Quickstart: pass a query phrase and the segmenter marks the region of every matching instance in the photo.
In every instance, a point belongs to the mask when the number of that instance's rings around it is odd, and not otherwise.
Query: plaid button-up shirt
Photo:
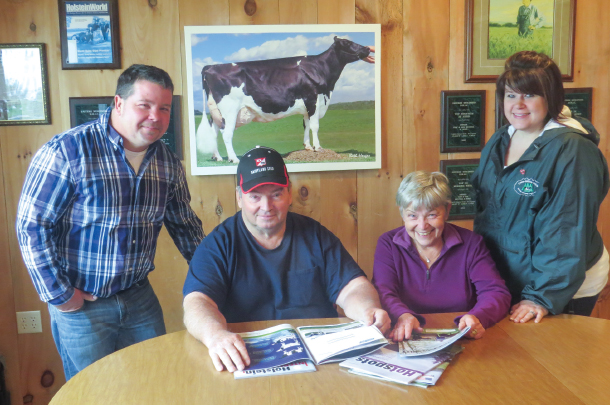
[[[190,206],[190,196],[181,162],[160,140],[149,147],[137,175],[126,159],[121,136],[109,125],[111,108],[100,119],[77,127],[54,137],[36,153],[28,170],[19,203],[16,227],[20,247],[27,269],[42,300],[57,305],[67,302],[76,288],[100,297],[107,297],[128,288],[153,270],[158,235],[164,224],[182,255],[189,261],[204,236],[201,222]]]

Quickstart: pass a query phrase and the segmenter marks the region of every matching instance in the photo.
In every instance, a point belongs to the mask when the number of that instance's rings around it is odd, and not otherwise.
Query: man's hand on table
[[[244,342],[239,335],[225,330],[219,330],[212,335],[204,342],[208,348],[209,354],[217,371],[222,371],[225,367],[230,373],[239,370],[244,370],[246,366],[250,366],[250,359]]]

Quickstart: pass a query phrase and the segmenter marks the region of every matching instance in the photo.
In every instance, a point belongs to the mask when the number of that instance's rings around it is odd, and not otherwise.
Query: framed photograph
[[[574,41],[576,0],[466,0],[465,53],[465,82],[494,82],[503,70],[505,60],[514,53],[524,50],[532,50],[544,53],[552,58],[560,68],[564,81],[573,81],[574,59]]]
[[[97,119],[106,112],[107,108],[111,106],[114,98],[113,96],[106,96],[102,97],[69,97],[70,123],[72,128]],[[169,126],[167,131],[160,140],[182,160],[184,159],[183,146],[181,104],[181,96],[174,95],[172,101],[172,106]]]
[[[590,86],[586,88],[564,88],[565,94],[565,105],[569,107],[573,116],[581,116],[592,122],[592,94],[593,90]]]
[[[485,116],[486,90],[465,90],[447,91],[441,91],[441,153],[463,152],[474,151],[481,151],[485,143]]]
[[[185,38],[188,93],[188,114],[192,175],[235,174],[239,156],[258,145],[272,147],[282,155],[290,172],[371,169],[381,168],[381,69],[381,29],[379,24],[360,24],[356,25],[185,26]]]
[[[50,124],[51,120],[49,101],[49,88],[46,58],[46,49],[44,43],[34,43],[30,44],[0,44],[0,95],[0,125],[6,126],[13,125],[27,125]]]
[[[119,28],[118,17],[118,0],[90,1],[58,0],[61,48],[62,69],[121,69]]]
[[[476,193],[469,180],[472,175],[479,165],[479,159],[460,159],[456,160],[440,160],[440,170],[448,177],[450,186],[452,193],[452,206],[450,211],[449,220],[473,219],[476,212]]]

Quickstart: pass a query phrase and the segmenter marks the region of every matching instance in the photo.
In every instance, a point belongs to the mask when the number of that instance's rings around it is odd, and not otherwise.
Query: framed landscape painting
[[[290,172],[367,169],[381,168],[380,25],[280,25],[274,26],[225,26],[185,27],[185,40],[188,89],[187,101],[192,175],[235,174],[239,156],[258,145],[272,147],[282,155]]]
[[[525,50],[531,50],[545,54],[551,57],[559,67],[565,81],[573,81],[574,41],[574,27],[576,0],[467,0],[466,20],[465,73],[465,82],[494,82],[503,71],[505,60],[514,53]]]

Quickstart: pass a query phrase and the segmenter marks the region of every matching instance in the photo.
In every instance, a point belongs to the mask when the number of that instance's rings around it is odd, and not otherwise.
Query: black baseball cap
[[[248,193],[258,186],[268,184],[273,184],[288,188],[289,182],[289,178],[285,164],[281,155],[274,149],[262,146],[257,146],[250,150],[243,155],[237,167],[237,181],[243,193]]]

